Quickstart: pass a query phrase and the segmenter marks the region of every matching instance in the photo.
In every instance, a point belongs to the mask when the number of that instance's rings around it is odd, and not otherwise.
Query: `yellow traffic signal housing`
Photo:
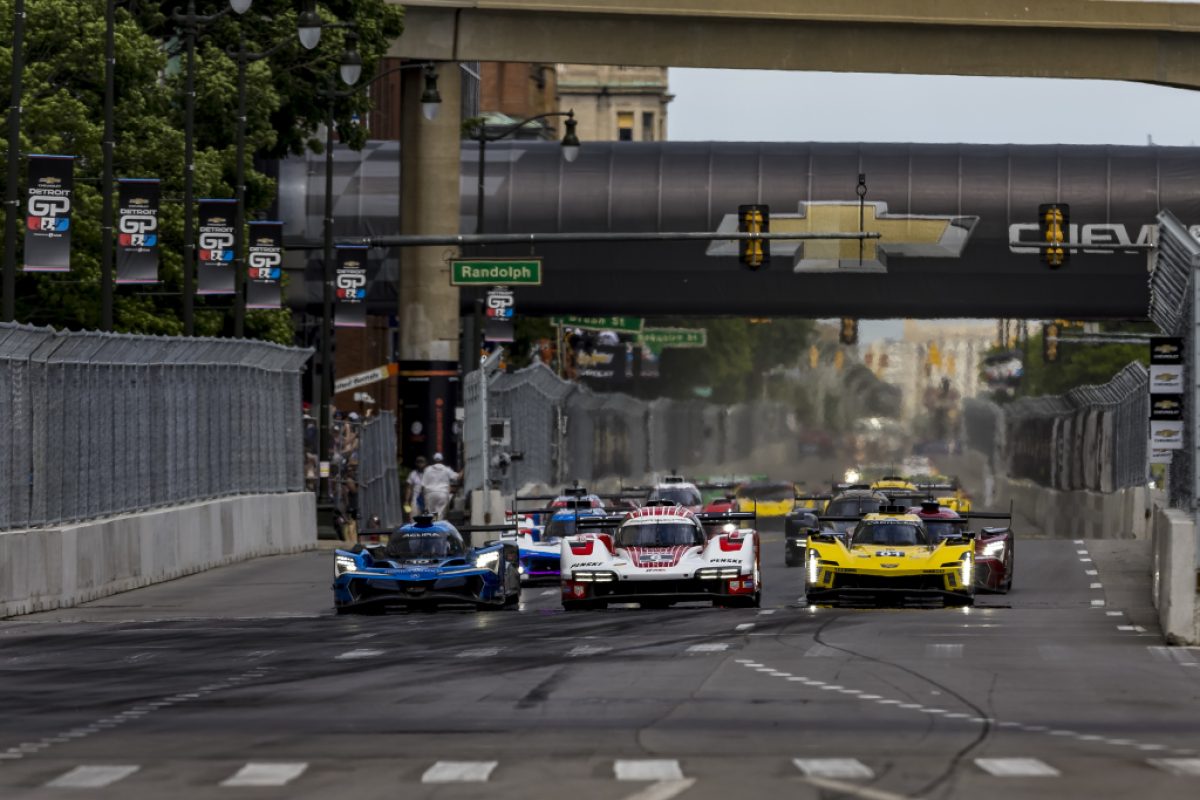
[[[1052,269],[1063,266],[1069,258],[1070,252],[1064,245],[1069,244],[1069,204],[1041,204],[1038,209],[1038,214],[1041,237],[1046,244],[1040,248],[1043,259]]]
[[[742,233],[769,233],[769,205],[753,204],[738,206],[738,231]],[[752,270],[757,270],[767,265],[770,260],[769,241],[754,239],[739,240],[739,260]]]
[[[844,345],[855,345],[858,341],[858,320],[851,318],[842,318],[839,334],[839,342]]]
[[[809,358],[810,368],[818,368],[820,352],[816,345],[811,345],[809,349]]]
[[[1060,331],[1058,322],[1042,324],[1042,348],[1043,362],[1048,363],[1057,361],[1057,356],[1058,338]]]

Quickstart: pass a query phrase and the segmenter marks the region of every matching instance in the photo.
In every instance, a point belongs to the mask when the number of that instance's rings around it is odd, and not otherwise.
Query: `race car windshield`
[[[691,523],[652,523],[629,525],[621,528],[617,536],[617,547],[664,547],[702,545],[705,540],[703,533]]]
[[[675,503],[682,506],[693,506],[700,505],[702,501],[698,491],[690,488],[682,487],[673,487],[671,488],[654,489],[649,496],[650,501],[663,500]]]
[[[881,501],[874,499],[847,499],[843,500],[832,501],[824,513],[827,516],[854,516],[867,513],[877,513],[881,505]]]
[[[853,534],[853,545],[888,545],[901,546],[924,545],[928,541],[923,530],[916,525],[896,522],[897,523],[876,523],[860,524]]]
[[[422,534],[396,533],[389,538],[386,553],[389,558],[406,559],[444,558],[463,554],[464,550],[463,543],[458,537],[443,533]]]
[[[781,485],[759,486],[747,486],[739,488],[736,494],[740,497],[760,502],[780,502],[794,500],[796,493],[794,487],[786,484]]]
[[[565,519],[553,519],[547,525],[543,534],[543,539],[555,537],[564,537],[574,535],[576,531],[576,526],[574,518],[567,518]]]
[[[932,541],[938,541],[942,539],[959,537],[964,529],[963,523],[946,520],[926,520],[925,527]]]

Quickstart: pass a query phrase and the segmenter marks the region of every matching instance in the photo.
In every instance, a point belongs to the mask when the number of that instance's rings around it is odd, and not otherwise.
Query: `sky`
[[[1037,144],[1048,143],[1191,146],[1200,141],[1200,93],[1136,83],[1079,80],[700,69],[672,68],[669,73],[670,92],[676,96],[668,108],[668,139],[676,141],[766,141],[982,143],[987,144]],[[860,323],[860,341],[900,337],[900,321],[864,321]]]

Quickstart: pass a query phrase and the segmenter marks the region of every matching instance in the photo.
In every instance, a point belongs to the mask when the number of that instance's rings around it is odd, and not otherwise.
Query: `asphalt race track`
[[[528,588],[519,611],[402,613],[381,617],[337,617],[330,608],[331,552],[257,560],[98,601],[86,607],[0,621],[0,798],[546,798],[655,800],[775,796],[794,798],[1200,798],[1200,651],[1161,647],[1150,609],[1145,543],[1020,539],[1016,588],[1010,596],[984,596],[968,610],[843,610],[809,607],[801,600],[801,571],[782,566],[782,536],[766,535],[764,607],[760,610],[715,609],[698,605],[649,612],[630,607],[564,614],[555,587]]]

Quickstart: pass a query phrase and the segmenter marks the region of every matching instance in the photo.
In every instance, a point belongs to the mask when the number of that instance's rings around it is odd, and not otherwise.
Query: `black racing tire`
[[[566,611],[602,610],[607,608],[607,602],[603,601],[585,600],[574,600],[572,601],[562,601],[563,609]]]
[[[504,601],[504,607],[511,608],[519,605],[521,598],[521,591],[519,587],[516,592],[507,595]]]
[[[972,595],[957,595],[953,597],[945,597],[944,604],[945,607],[969,607],[974,605],[975,597],[973,593]]]
[[[1006,580],[1001,591],[1006,595],[1012,590],[1013,570],[1015,559],[1014,554],[1016,549],[1011,543],[1006,556]]]
[[[345,615],[360,614],[361,610],[352,606],[335,606],[335,613],[340,616]]]
[[[789,555],[785,555],[785,566],[790,568],[800,566],[803,561],[796,559]]]

